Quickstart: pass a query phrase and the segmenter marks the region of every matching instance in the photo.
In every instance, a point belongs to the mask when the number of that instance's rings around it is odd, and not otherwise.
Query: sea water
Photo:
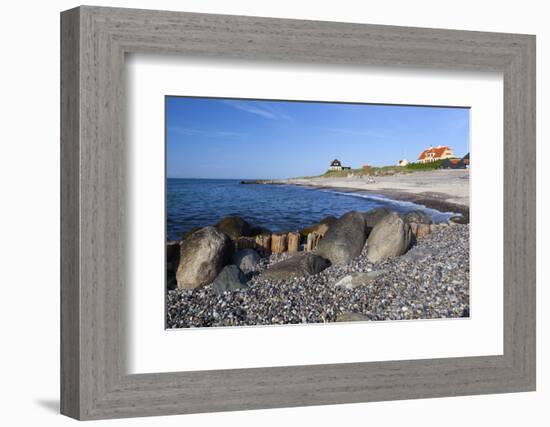
[[[337,217],[351,210],[365,212],[378,207],[384,207],[403,213],[418,209],[427,212],[435,222],[445,221],[455,214],[451,212],[442,212],[410,202],[393,200],[378,194],[363,192],[348,192],[338,189],[320,189],[288,185],[252,184],[240,184],[241,180],[221,179],[184,179],[168,178],[166,188],[166,231],[168,240],[177,240],[187,231],[192,228],[213,225],[226,216],[238,215],[253,225],[265,227],[275,232],[298,230],[313,224],[330,215]]]

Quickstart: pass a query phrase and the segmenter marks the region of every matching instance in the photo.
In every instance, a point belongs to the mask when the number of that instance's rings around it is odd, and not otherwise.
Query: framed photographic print
[[[535,390],[535,36],[458,31],[84,6],[61,13],[62,64],[61,71],[62,169],[61,412],[78,420],[312,405]]]
[[[213,98],[167,97],[165,106],[167,145],[166,221],[167,227],[167,327],[195,327],[319,323],[334,321],[469,317],[469,231],[468,227],[469,177],[469,109],[458,107],[431,107]],[[416,149],[414,161],[409,162],[404,154]],[[352,160],[351,167],[332,155]],[[405,287],[396,289],[396,281]]]

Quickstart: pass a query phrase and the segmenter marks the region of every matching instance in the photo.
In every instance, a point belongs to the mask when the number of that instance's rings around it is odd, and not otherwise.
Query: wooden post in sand
[[[288,252],[297,252],[299,249],[300,240],[301,234],[298,232],[289,232],[288,235]]]
[[[271,252],[271,235],[269,234],[260,234],[255,237],[256,244],[258,248],[265,252]]]
[[[308,252],[314,250],[317,246],[321,238],[320,234],[316,232],[312,232],[307,235],[306,250]]]
[[[279,253],[284,252],[287,250],[287,234],[272,234],[271,239],[271,252],[275,253]]]

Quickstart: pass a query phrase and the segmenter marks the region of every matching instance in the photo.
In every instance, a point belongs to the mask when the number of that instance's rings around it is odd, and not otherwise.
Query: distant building
[[[331,163],[329,169],[331,171],[351,170],[351,167],[347,166],[343,166],[342,164],[338,159],[334,159]]]
[[[404,159],[398,161],[398,166],[407,166],[409,164],[408,160]]]
[[[442,163],[440,167],[442,169],[468,169],[469,167],[469,153],[462,158],[463,159],[455,158],[449,159],[445,159]]]
[[[449,146],[439,146],[435,147],[431,147],[423,151],[419,156],[416,163],[428,163],[440,160],[448,159],[456,157],[452,150]]]
[[[329,169],[329,170],[333,171],[337,171],[342,170],[342,166],[341,162],[337,159],[334,159],[331,163]]]
[[[365,170],[370,168],[370,165],[366,164],[365,163],[362,167],[362,169],[366,169]]]

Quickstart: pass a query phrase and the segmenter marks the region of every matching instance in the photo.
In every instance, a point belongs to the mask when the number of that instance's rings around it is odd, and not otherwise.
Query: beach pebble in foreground
[[[334,286],[339,286],[348,289],[354,289],[360,286],[362,286],[372,281],[386,272],[382,270],[380,271],[363,272],[353,273],[346,276],[338,281]]]
[[[225,266],[216,278],[212,284],[213,288],[217,294],[221,294],[247,288],[246,282],[246,278],[244,274],[237,266],[232,264]]]
[[[296,277],[300,277],[314,275],[320,272],[329,266],[330,264],[327,260],[317,255],[309,253],[294,255],[287,259],[279,262],[273,265],[262,273],[260,277],[262,279],[286,280]]]
[[[245,273],[253,271],[255,267],[261,258],[257,251],[251,248],[247,248],[239,251],[234,254],[233,259],[233,263],[238,267]]]

